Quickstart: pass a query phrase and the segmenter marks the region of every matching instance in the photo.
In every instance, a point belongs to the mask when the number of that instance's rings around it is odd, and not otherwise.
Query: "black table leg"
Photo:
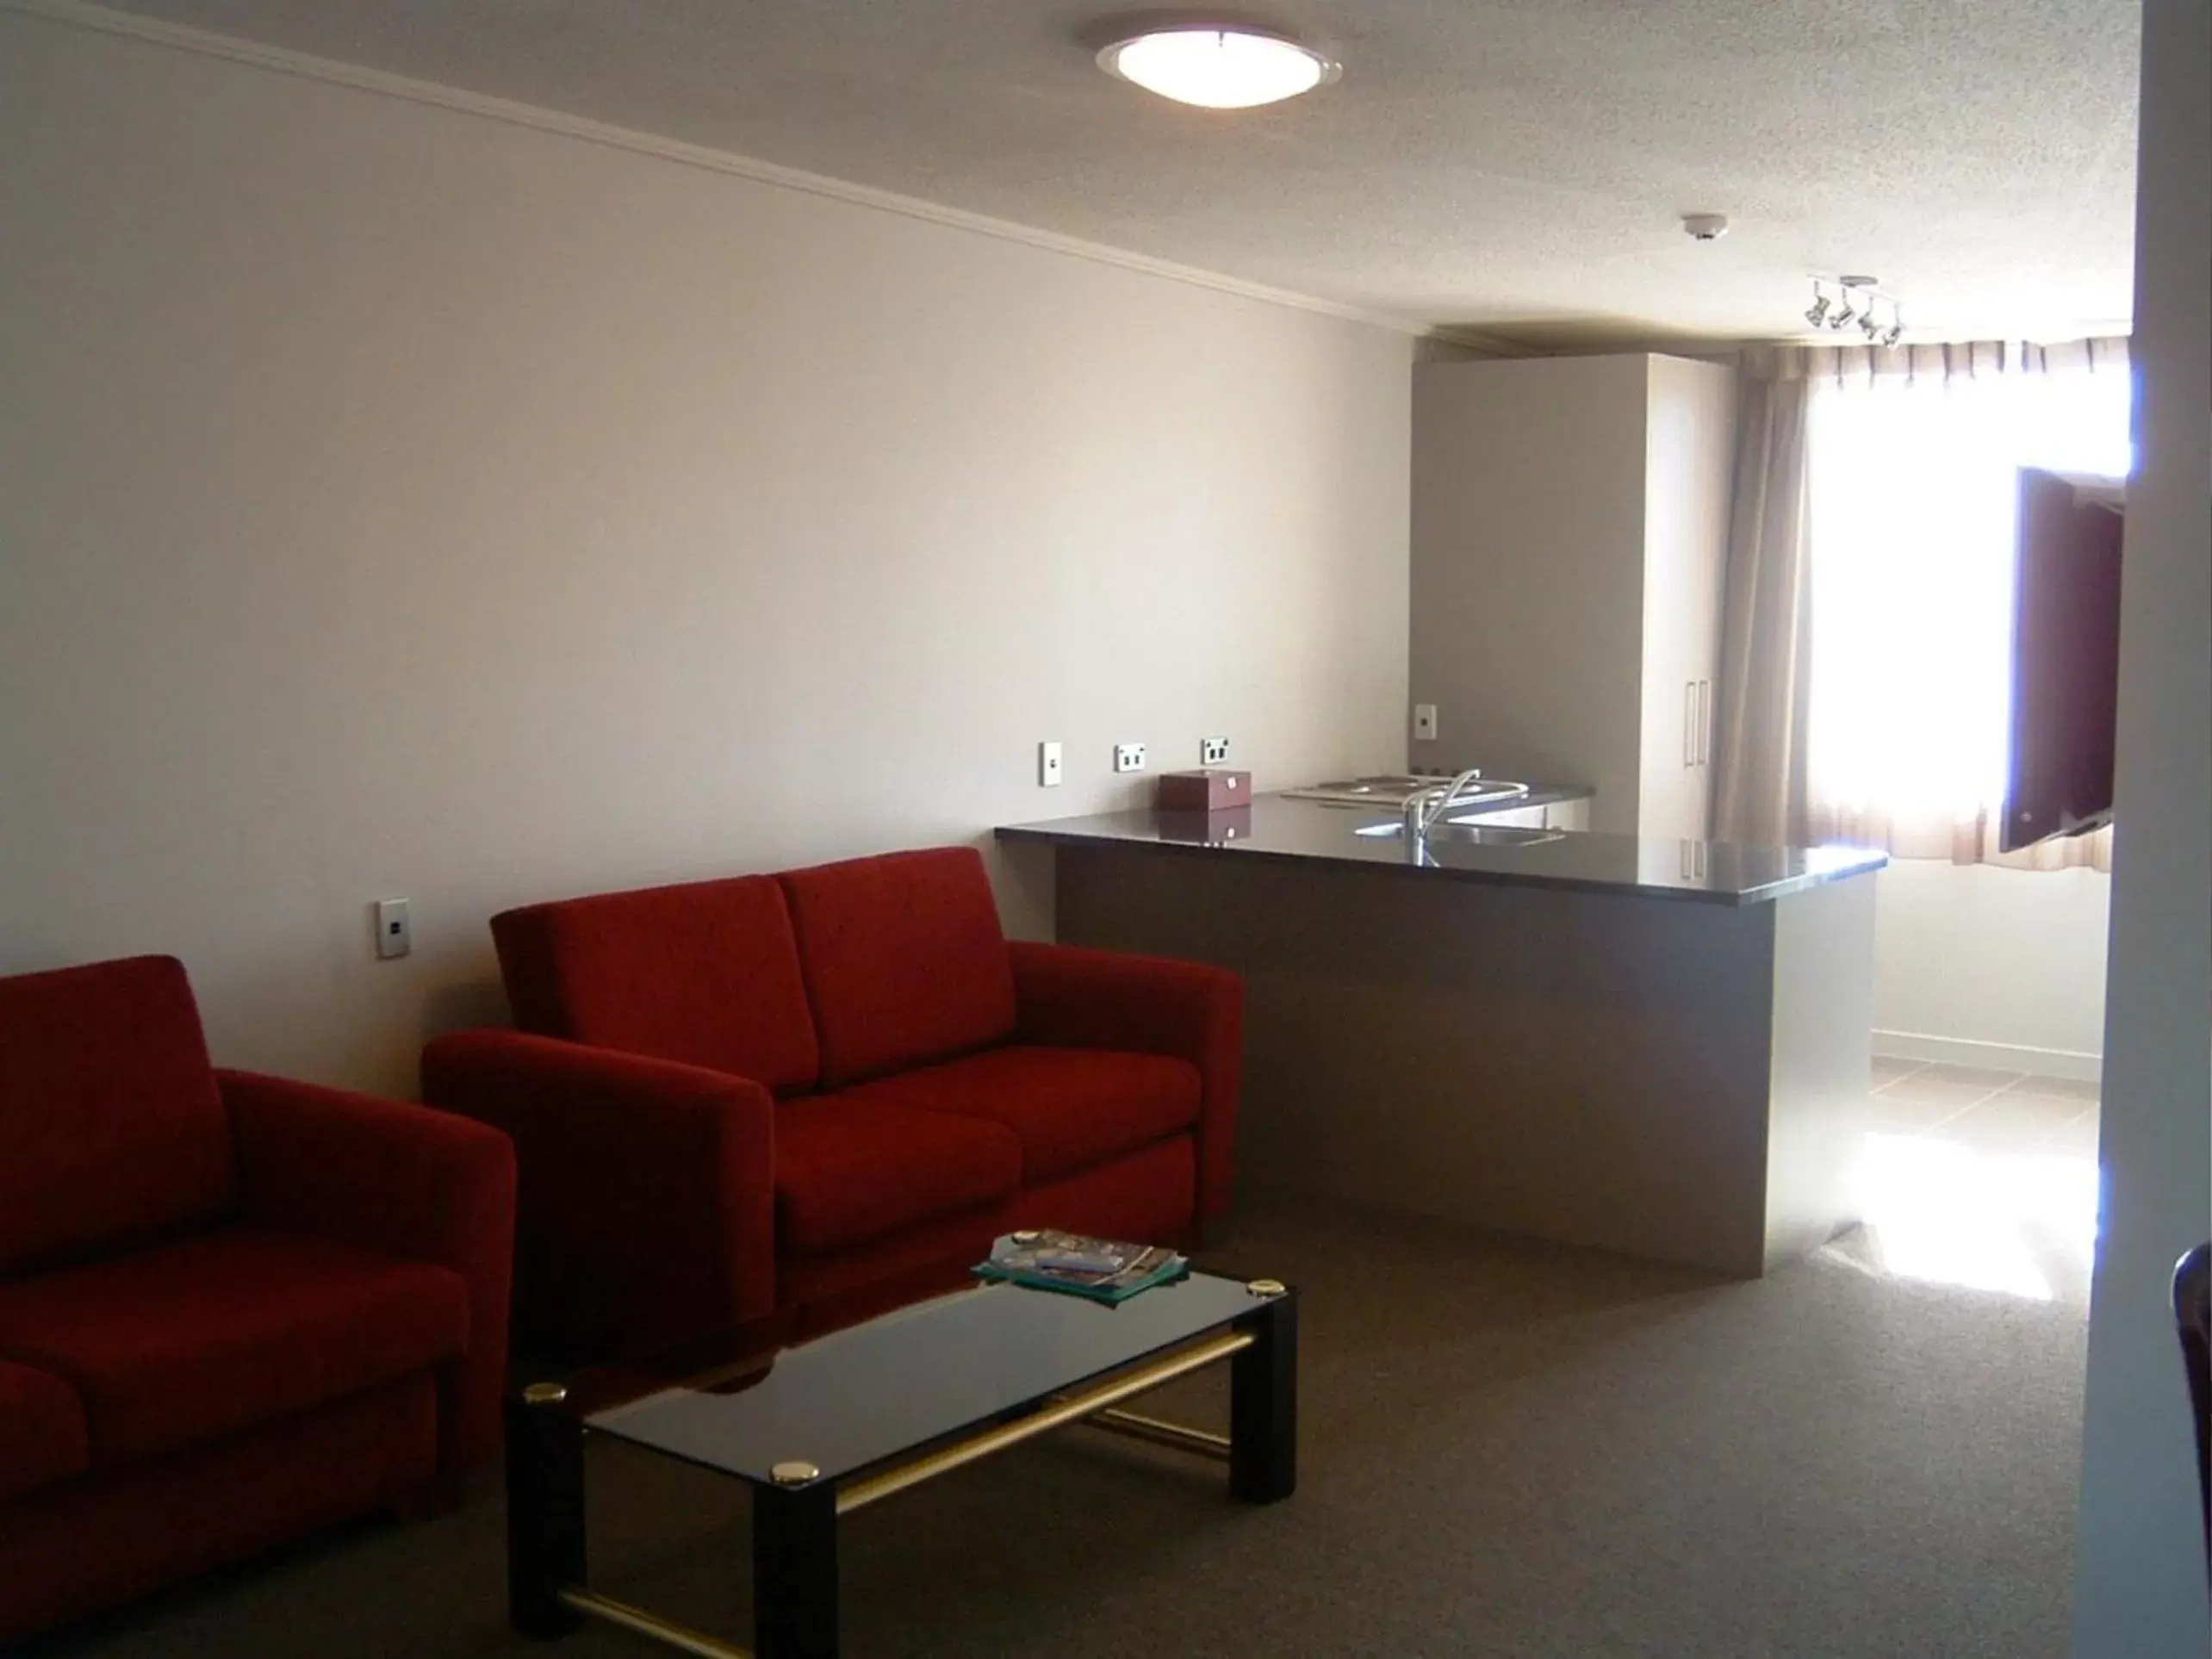
[[[1284,1289],[1238,1326],[1253,1334],[1254,1343],[1232,1356],[1230,1485],[1233,1496],[1247,1502],[1267,1503],[1287,1498],[1295,1491],[1296,1475],[1296,1310],[1295,1292]]]
[[[507,1544],[511,1624],[525,1635],[547,1640],[570,1633],[583,1622],[582,1615],[557,1600],[560,1589],[585,1583],[587,1565],[581,1424],[560,1407],[561,1395],[550,1385],[539,1385],[508,1404],[506,1418],[506,1478]]]
[[[801,1487],[755,1486],[753,1505],[753,1567],[756,1659],[835,1659],[838,1650],[838,1588],[836,1541],[836,1494],[834,1482],[819,1481]]]

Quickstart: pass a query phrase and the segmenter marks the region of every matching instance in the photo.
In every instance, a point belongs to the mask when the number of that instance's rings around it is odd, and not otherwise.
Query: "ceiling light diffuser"
[[[1244,109],[1288,99],[1336,79],[1339,65],[1289,36],[1243,24],[1182,24],[1156,28],[1109,42],[1097,54],[1103,69],[1156,94],[1184,103],[1212,109]]]

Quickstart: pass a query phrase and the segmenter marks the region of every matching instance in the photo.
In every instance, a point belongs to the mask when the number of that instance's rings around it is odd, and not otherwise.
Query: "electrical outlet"
[[[1201,747],[1201,765],[1209,767],[1224,764],[1229,758],[1229,740],[1224,736],[1202,738]]]
[[[407,898],[399,898],[376,901],[373,907],[376,956],[382,960],[407,956],[412,948],[411,926]]]
[[[1414,705],[1414,737],[1418,741],[1435,741],[1438,736],[1438,705],[1424,703]]]
[[[1131,774],[1144,771],[1146,763],[1146,746],[1140,743],[1116,744],[1115,750],[1115,771],[1118,774]]]
[[[1042,787],[1058,786],[1062,781],[1063,760],[1061,743],[1058,741],[1044,741],[1038,745],[1038,785]]]

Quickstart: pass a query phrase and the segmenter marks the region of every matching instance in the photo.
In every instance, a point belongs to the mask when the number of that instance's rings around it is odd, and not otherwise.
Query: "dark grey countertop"
[[[1408,879],[1541,886],[1741,905],[1768,901],[1823,884],[1874,872],[1888,861],[1880,850],[1842,846],[1792,848],[1582,832],[1486,830],[1479,839],[1432,836],[1419,864],[1410,859],[1400,836],[1358,834],[1363,828],[1395,824],[1396,815],[1261,795],[1250,806],[1209,814],[1132,811],[998,827],[999,841],[1160,851],[1175,855],[1234,857],[1395,872]],[[1575,791],[1549,795],[1554,800],[1588,792]]]

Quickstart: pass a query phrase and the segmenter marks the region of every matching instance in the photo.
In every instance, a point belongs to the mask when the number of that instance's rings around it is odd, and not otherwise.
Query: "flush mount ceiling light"
[[[1151,25],[1109,40],[1097,53],[1097,63],[1108,72],[1171,100],[1206,108],[1242,109],[1290,98],[1335,80],[1341,71],[1339,65],[1288,34],[1248,23],[1181,22]]]

